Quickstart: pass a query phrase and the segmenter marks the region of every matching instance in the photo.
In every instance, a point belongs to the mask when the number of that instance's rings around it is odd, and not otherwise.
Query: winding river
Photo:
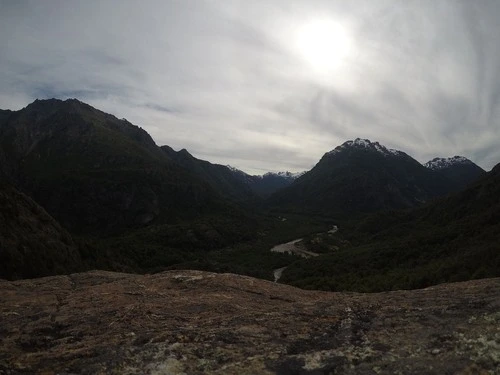
[[[304,258],[307,258],[319,256],[320,254],[309,251],[302,245],[299,243],[304,239],[300,238],[289,242],[277,245],[270,249],[271,252],[283,253],[287,253],[293,255],[300,256]],[[286,266],[273,270],[274,282],[278,282],[281,277],[283,272],[288,266]],[[333,228],[326,233],[332,234],[338,232],[338,227],[333,225]]]

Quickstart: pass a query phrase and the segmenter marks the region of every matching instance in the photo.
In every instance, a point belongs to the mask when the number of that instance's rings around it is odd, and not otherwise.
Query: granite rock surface
[[[11,282],[0,280],[0,374],[291,374],[500,374],[500,279],[488,279],[452,284],[445,284],[422,290],[389,292],[376,294],[332,293],[302,290],[288,286],[232,274],[218,274],[196,271],[171,271],[153,275],[137,275],[94,271],[83,273]]]

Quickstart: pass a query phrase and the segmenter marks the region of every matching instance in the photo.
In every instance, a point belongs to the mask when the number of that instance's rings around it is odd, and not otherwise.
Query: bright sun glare
[[[298,48],[301,54],[318,72],[323,73],[336,69],[349,54],[352,47],[352,42],[350,36],[342,26],[332,21],[326,20],[317,20],[309,23],[300,28],[298,34]]]

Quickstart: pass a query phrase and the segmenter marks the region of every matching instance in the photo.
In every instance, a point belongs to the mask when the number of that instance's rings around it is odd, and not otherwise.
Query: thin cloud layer
[[[404,1],[367,0],[341,1],[233,1],[229,0],[68,2],[64,1],[0,1],[0,108],[19,109],[37,98],[62,98],[74,97],[145,128],[158,144],[187,149],[197,157],[224,164],[230,164],[252,173],[279,170],[309,170],[322,155],[347,139],[361,137],[379,141],[389,147],[400,149],[424,162],[436,156],[465,155],[487,170],[500,161],[500,50],[497,46],[500,35],[500,3],[494,0]],[[307,25],[325,21],[336,24],[345,36],[343,41],[334,35],[324,43],[326,53],[308,57],[298,42]],[[313,61],[319,58],[335,58],[335,50],[342,43],[349,43],[347,51],[330,61]],[[306,35],[314,43],[320,36]]]

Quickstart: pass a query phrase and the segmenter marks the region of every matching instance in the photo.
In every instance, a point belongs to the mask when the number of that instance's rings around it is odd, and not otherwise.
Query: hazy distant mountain
[[[455,156],[448,158],[435,158],[424,164],[424,166],[439,173],[451,181],[454,187],[453,191],[460,191],[486,173],[483,169],[468,159],[462,156]]]
[[[288,186],[299,177],[303,175],[305,172],[292,173],[288,171],[284,172],[269,172],[262,175],[250,175],[234,167],[228,166],[228,167],[237,178],[248,186],[259,196],[265,198],[277,191]]]
[[[74,99],[64,101],[51,99],[36,101],[20,111],[10,112],[0,123],[0,147],[8,164],[7,173],[23,191],[28,193],[65,227],[77,232],[105,232],[137,227],[157,220],[170,221],[206,213],[222,212],[229,207],[218,193],[207,183],[169,158],[154,142],[147,132],[125,120],[121,120]]]
[[[450,191],[450,182],[440,174],[423,166],[404,152],[386,148],[378,143],[358,138],[352,141],[348,141],[325,154],[313,169],[297,179],[292,185],[274,194],[270,199],[271,204],[286,209],[298,209],[304,211],[316,211],[343,216],[363,212],[370,212],[392,208],[404,208],[413,207],[437,196],[442,195]]]
[[[285,172],[279,172],[275,173],[271,172],[265,174],[256,179],[255,183],[253,186],[254,190],[258,192],[262,197],[267,197],[279,190],[284,188],[290,185],[298,178],[306,172],[292,173],[287,171]]]

